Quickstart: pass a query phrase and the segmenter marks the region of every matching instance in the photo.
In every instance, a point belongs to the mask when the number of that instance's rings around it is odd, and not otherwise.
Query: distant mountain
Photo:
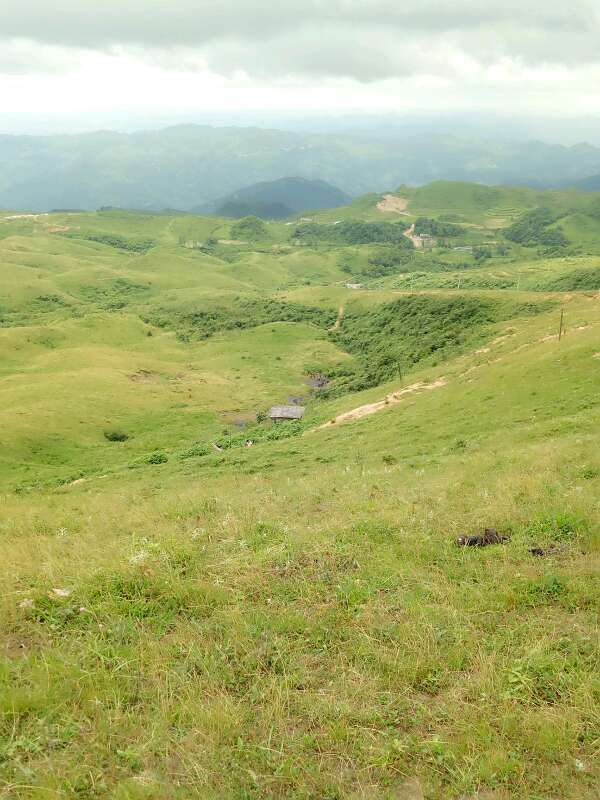
[[[600,192],[600,174],[598,174],[568,184],[572,187],[586,192]]]
[[[316,179],[312,180],[299,177],[287,177],[272,181],[264,181],[239,190],[215,202],[214,211],[221,216],[238,217],[253,215],[264,218],[281,219],[302,211],[332,208],[347,204],[353,199],[341,190],[325,181]]]
[[[131,134],[105,132],[75,135],[31,136],[0,135],[0,208],[43,211],[55,208],[95,209],[104,206],[157,210],[172,208],[190,211],[260,182],[271,182],[292,175],[326,182],[352,196],[389,189],[402,184],[421,185],[440,179],[543,188],[573,183],[591,175],[600,174],[600,149],[589,145],[564,146],[533,142],[503,141],[399,129],[322,134],[250,128],[184,125],[157,131],[144,131]]]

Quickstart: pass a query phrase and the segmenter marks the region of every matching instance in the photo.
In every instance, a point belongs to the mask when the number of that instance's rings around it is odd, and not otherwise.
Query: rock
[[[70,596],[71,592],[70,590],[62,588],[53,588],[49,594],[52,596],[62,598],[66,598]]]
[[[543,546],[545,547],[536,546],[529,548],[529,553],[533,555],[542,557],[547,556],[557,555],[564,552],[566,550],[565,546],[555,545]]]
[[[476,547],[483,547],[494,544],[502,544],[511,540],[509,536],[499,536],[495,528],[486,528],[483,534],[477,535],[462,535],[455,541],[459,546]]]

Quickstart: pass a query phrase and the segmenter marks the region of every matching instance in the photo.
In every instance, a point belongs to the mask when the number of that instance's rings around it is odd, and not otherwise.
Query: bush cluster
[[[548,208],[538,208],[526,214],[505,230],[504,235],[512,241],[525,246],[542,245],[546,247],[562,247],[570,244],[564,233],[560,228],[549,228],[559,217]]]
[[[373,244],[395,244],[407,249],[412,249],[412,242],[404,235],[407,225],[402,222],[389,223],[385,222],[342,221],[338,224],[332,224],[306,223],[295,227],[291,238],[309,243],[323,242],[348,245]]]

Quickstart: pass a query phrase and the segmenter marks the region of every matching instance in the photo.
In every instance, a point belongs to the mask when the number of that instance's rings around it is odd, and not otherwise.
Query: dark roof
[[[273,419],[275,418],[290,419],[300,419],[304,416],[305,408],[301,406],[293,405],[276,405],[271,408],[269,412],[269,417]]]

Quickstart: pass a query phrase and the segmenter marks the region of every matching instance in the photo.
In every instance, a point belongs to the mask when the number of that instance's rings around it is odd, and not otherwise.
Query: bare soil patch
[[[383,400],[363,405],[339,415],[320,426],[318,429],[328,428],[349,421],[358,419],[376,413],[401,402],[409,395],[417,392],[434,390],[447,385],[447,381],[445,377],[441,377],[431,383],[418,382],[387,395]]]
[[[137,383],[155,383],[160,381],[160,375],[154,372],[142,369],[137,372],[129,376],[130,380]]]
[[[337,319],[333,326],[329,329],[332,331],[336,331],[340,329],[345,313],[345,307],[343,304],[339,306]]]
[[[408,215],[406,211],[408,204],[408,199],[390,194],[386,194],[381,201],[377,202],[377,209],[383,212],[394,213],[404,215]]]

